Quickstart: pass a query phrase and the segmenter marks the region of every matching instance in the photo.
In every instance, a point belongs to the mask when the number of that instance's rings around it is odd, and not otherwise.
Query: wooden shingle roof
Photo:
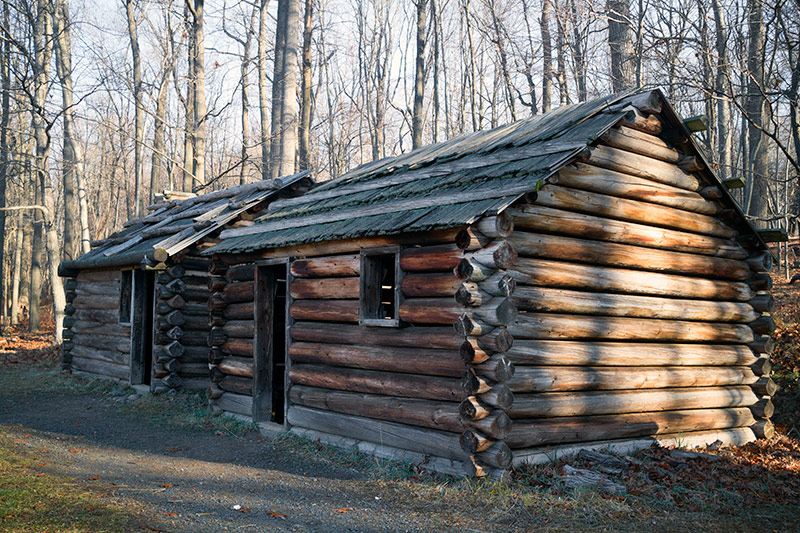
[[[584,152],[613,126],[632,111],[631,104],[651,100],[659,102],[671,133],[683,139],[705,163],[703,171],[706,181],[720,188],[723,202],[737,213],[737,227],[764,246],[756,231],[705,160],[702,152],[660,90],[634,90],[625,94],[605,97],[579,104],[563,106],[544,114],[496,128],[465,135],[448,141],[423,147],[405,154],[365,164],[339,177],[320,184],[301,197],[273,201],[264,214],[250,227],[229,229],[221,232],[222,241],[204,252],[209,255],[239,253],[309,243],[434,230],[469,225],[481,217],[501,212],[526,193],[538,190],[543,181]]]
[[[236,219],[242,213],[262,202],[278,195],[282,191],[290,187],[309,175],[307,171],[290,176],[233,187],[185,199],[168,201],[156,206],[153,212],[145,216],[125,222],[123,229],[96,244],[93,250],[74,260],[62,263],[61,270],[76,270],[130,266],[155,262],[154,256],[170,257],[191,246]]]

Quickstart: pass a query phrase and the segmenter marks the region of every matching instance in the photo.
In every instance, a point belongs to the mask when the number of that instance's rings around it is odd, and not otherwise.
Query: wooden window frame
[[[118,322],[121,325],[131,325],[133,321],[134,295],[135,293],[133,270],[121,270],[120,275],[119,313]],[[123,296],[125,291],[124,286],[126,285],[125,280],[126,276],[128,280],[127,285],[129,288],[127,307],[127,319],[123,321],[123,304],[124,300]]]
[[[403,299],[401,287],[403,275],[400,265],[401,246],[392,246],[369,249],[362,249],[360,253],[359,309],[359,325],[371,327],[399,328],[401,324],[399,313]],[[370,257],[393,255],[395,272],[394,301],[395,316],[391,319],[379,318],[368,316],[366,298],[373,289],[370,285],[369,273],[371,268]]]

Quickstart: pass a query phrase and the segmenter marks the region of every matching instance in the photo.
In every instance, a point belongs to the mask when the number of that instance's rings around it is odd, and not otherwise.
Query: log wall
[[[156,275],[153,347],[153,390],[173,388],[181,388],[191,390],[201,390],[207,387],[209,374],[207,341],[209,329],[208,301],[211,294],[209,268],[209,260],[190,254],[185,254],[175,260],[163,271]]]
[[[769,367],[765,338],[774,326],[768,313],[775,305],[758,281],[771,262],[761,252],[744,248],[738,232],[728,224],[722,205],[700,194],[706,185],[701,175],[681,170],[682,153],[656,136],[618,126],[585,158],[565,167],[535,194],[509,210],[515,226],[507,241],[519,258],[505,271],[517,285],[511,298],[519,313],[507,327],[514,344],[504,355],[515,369],[505,385],[514,399],[503,410],[513,420],[504,442],[519,457],[536,456],[536,448],[679,433],[687,435],[750,428],[760,437],[772,433],[771,414]],[[479,394],[496,386],[478,374],[465,379],[465,392],[472,394],[464,411],[477,416],[487,413]],[[477,268],[463,269],[478,286],[465,284],[459,294],[480,294],[486,275]],[[475,342],[474,353],[481,359],[480,342]],[[484,436],[469,436],[478,446]]]
[[[402,272],[400,314],[402,327],[368,327],[359,325],[359,279],[361,262],[359,252],[299,259],[291,263],[292,280],[289,290],[291,298],[290,315],[294,322],[291,328],[288,423],[292,426],[395,447],[449,460],[463,461],[464,453],[457,442],[464,426],[459,414],[459,403],[462,397],[460,382],[465,367],[459,357],[460,340],[451,327],[464,308],[453,299],[459,284],[453,270],[463,254],[453,243],[408,247],[400,253],[399,261]]]
[[[211,382],[207,392],[212,412],[218,413],[223,411],[251,418],[253,411],[254,341],[255,324],[254,319],[254,288],[255,266],[252,262],[230,266],[215,259],[209,266],[210,277],[207,285],[213,290],[206,305],[209,313],[208,360]]]
[[[128,382],[130,378],[131,325],[119,323],[119,308],[121,272],[117,270],[111,271],[82,271],[74,278],[67,279],[65,283],[68,304],[65,311],[62,368],[79,372]]]

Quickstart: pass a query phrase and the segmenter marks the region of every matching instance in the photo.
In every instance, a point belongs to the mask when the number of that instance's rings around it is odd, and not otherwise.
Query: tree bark
[[[615,92],[619,92],[634,86],[634,49],[631,37],[630,26],[630,11],[629,0],[606,0],[606,12],[608,19],[608,40],[610,51],[612,87]]]
[[[423,144],[424,111],[425,75],[426,27],[427,0],[416,0],[415,4],[416,8],[416,44],[415,75],[412,120],[412,149],[419,148]]]
[[[192,22],[193,44],[193,64],[192,79],[194,83],[193,122],[193,130],[194,144],[192,169],[193,173],[193,188],[197,189],[206,184],[205,169],[205,132],[206,114],[204,59],[205,51],[204,28],[204,0],[193,0],[193,5],[191,10],[193,18]]]
[[[287,3],[285,34],[285,44],[281,84],[281,114],[280,163],[278,175],[285,176],[293,174],[295,170],[297,148],[298,124],[296,91],[297,87],[298,54],[299,0],[281,0]]]
[[[299,170],[306,170],[311,168],[311,156],[310,135],[312,112],[312,61],[311,50],[313,30],[313,0],[305,0],[304,26],[302,52],[301,89],[301,113],[299,129]]]
[[[262,179],[267,179],[270,175],[270,126],[268,110],[267,65],[266,51],[267,47],[267,16],[268,0],[260,0],[259,9],[258,52],[258,85],[260,114],[259,114],[261,130],[260,132],[261,148],[261,175]]]
[[[133,93],[135,105],[134,150],[134,218],[144,215],[144,199],[142,177],[142,149],[144,130],[144,123],[142,97],[142,83],[141,62],[137,23],[134,9],[133,0],[125,0],[125,4],[129,37],[131,46],[133,75]]]

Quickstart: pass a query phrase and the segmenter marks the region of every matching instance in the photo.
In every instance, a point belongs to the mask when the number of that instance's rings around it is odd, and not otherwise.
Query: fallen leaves
[[[186,447],[179,447],[175,448],[170,448],[166,449],[166,452],[174,452],[183,451],[189,449]]]
[[[270,517],[279,519],[284,520],[287,518],[287,515],[285,514],[273,511],[270,511],[268,514]]]
[[[344,508],[339,508],[335,509],[335,512],[342,514],[349,513],[347,512],[355,511],[355,509],[351,507],[348,507]]]

